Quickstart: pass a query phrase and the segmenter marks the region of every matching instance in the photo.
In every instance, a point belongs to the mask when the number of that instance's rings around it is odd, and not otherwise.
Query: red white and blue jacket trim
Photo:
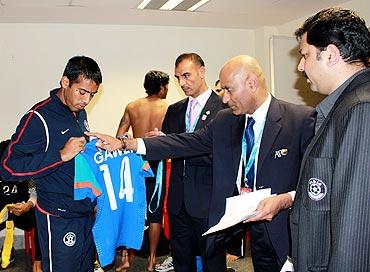
[[[88,131],[88,126],[86,114],[84,110],[74,113],[65,105],[61,101],[56,95],[58,89],[50,91],[50,97],[34,105],[22,118],[16,130],[11,139],[11,142],[1,161],[0,174],[4,180],[15,181],[22,181],[32,179],[36,180],[36,186],[38,198],[38,205],[44,210],[51,214],[63,217],[77,217],[90,216],[93,212],[93,204],[88,200],[75,201],[73,184],[74,176],[74,160],[67,162],[61,161],[60,151],[63,147],[70,137],[79,137],[84,136],[84,131]]]

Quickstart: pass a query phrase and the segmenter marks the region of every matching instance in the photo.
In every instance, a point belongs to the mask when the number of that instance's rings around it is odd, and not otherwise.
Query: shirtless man
[[[134,137],[144,137],[147,132],[152,131],[156,128],[161,129],[163,120],[167,109],[167,104],[164,100],[166,97],[168,91],[169,75],[160,71],[150,71],[145,75],[144,87],[148,96],[134,101],[128,104],[121,119],[116,135],[118,137],[123,135],[131,128]],[[157,210],[153,213],[147,211],[147,217],[149,224],[149,234],[150,254],[148,260],[147,271],[154,271],[154,268],[156,260],[156,252],[161,230],[163,202],[163,191],[162,191],[160,204]],[[146,182],[147,190],[147,203],[149,203],[155,186],[155,178],[147,178]],[[116,271],[121,271],[127,269],[129,266],[129,262],[127,250],[123,250],[122,255],[122,265]]]
[[[122,135],[128,131],[131,126],[133,135],[135,137],[144,137],[145,133],[151,131],[155,128],[161,128],[162,124],[167,108],[167,103],[162,100],[166,98],[168,89],[169,77],[166,73],[159,71],[150,71],[145,75],[144,87],[148,96],[129,103],[125,109],[124,115],[121,119],[117,132],[117,136]]]

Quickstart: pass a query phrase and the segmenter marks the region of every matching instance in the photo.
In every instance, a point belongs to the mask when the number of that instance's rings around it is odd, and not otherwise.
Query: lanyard
[[[155,188],[151,197],[150,201],[148,205],[148,209],[150,213],[153,213],[158,209],[160,202],[162,187],[162,183],[163,165],[163,161],[160,161],[157,168],[156,177],[156,181]],[[157,202],[156,206],[153,211],[151,208],[151,204],[155,195],[158,190]]]
[[[243,167],[245,167],[244,172],[244,180],[240,182],[245,182],[247,179],[247,175],[253,164],[256,158],[257,152],[259,148],[262,136],[264,125],[265,121],[264,120],[260,130],[258,134],[255,138],[254,144],[249,157],[248,162],[246,162],[247,144],[245,137],[245,133],[243,131],[242,148],[242,157]]]

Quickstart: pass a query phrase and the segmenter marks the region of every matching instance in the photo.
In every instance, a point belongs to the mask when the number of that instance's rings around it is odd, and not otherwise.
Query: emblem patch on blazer
[[[282,148],[284,149],[276,150],[275,152],[274,159],[279,158],[280,158],[287,155],[288,153],[288,149],[286,148]]]
[[[315,201],[317,201],[321,200],[326,196],[327,192],[327,187],[325,183],[321,180],[316,178],[310,178],[308,184],[308,194],[311,199]]]

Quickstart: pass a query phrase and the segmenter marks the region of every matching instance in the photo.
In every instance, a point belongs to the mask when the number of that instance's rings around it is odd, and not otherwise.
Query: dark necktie
[[[252,150],[254,145],[254,135],[253,126],[255,122],[255,121],[252,117],[248,117],[247,122],[247,126],[244,133],[245,133],[245,138],[247,146],[246,155],[246,162],[248,162]],[[254,186],[254,160],[246,176],[247,177],[247,181],[245,181],[250,189],[253,190]]]

